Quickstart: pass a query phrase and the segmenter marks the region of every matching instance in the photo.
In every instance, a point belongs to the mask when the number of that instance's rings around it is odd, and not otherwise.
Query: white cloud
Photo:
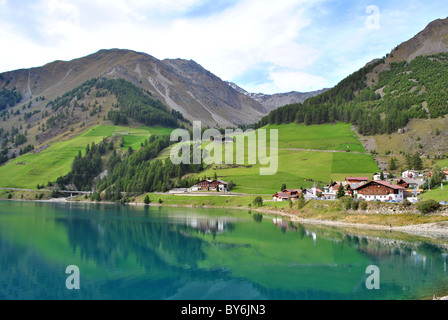
[[[193,59],[223,79],[233,81],[262,66],[268,66],[272,69],[260,74],[271,74],[269,79],[254,79],[238,84],[250,91],[250,83],[266,83],[252,87],[263,89],[267,92],[280,91],[319,89],[341,79],[366,62],[366,57],[376,57],[378,51],[382,55],[399,43],[396,39],[406,40],[402,35],[413,14],[408,12],[400,17],[400,11],[381,7],[381,29],[374,32],[365,29],[365,10],[358,10],[360,5],[350,11],[359,15],[348,15],[345,23],[337,24],[336,13],[332,13],[327,4],[328,0],[285,0],[273,2],[266,0],[239,0],[219,11],[207,12],[206,0],[27,0],[20,1],[20,13],[16,8],[19,2],[0,0],[0,35],[3,49],[0,54],[0,71],[39,66],[58,59],[69,60],[93,53],[101,49],[120,48],[145,52],[160,59],[169,58]],[[199,8],[206,11],[196,16],[189,14]],[[383,52],[384,44],[391,47]],[[315,19],[324,17],[326,21]],[[314,6],[320,2],[323,6]]]
[[[304,16],[304,6],[315,0],[285,0],[276,2],[255,0],[243,0],[220,12],[200,18],[189,18],[177,14],[186,12],[195,6],[202,4],[205,0],[179,0],[175,1],[155,0],[150,1],[142,0],[75,0],[42,0],[29,5],[29,22],[38,34],[38,40],[35,36],[19,34],[17,25],[10,24],[7,33],[2,34],[2,41],[9,50],[1,55],[0,70],[37,66],[58,59],[68,60],[92,53],[101,49],[122,48],[146,52],[160,59],[169,58],[193,59],[223,79],[231,80],[261,63],[269,64],[279,68],[290,68],[296,72],[310,65],[316,60],[317,52],[313,48],[296,42],[301,30],[310,23]],[[174,18],[163,19],[163,13],[170,17],[170,13],[174,13]]]
[[[43,0],[35,9],[38,14],[38,24],[37,29],[42,35],[51,37],[57,35],[63,36],[65,38],[73,38],[80,29],[80,8],[77,6],[67,1],[61,0]]]
[[[258,63],[271,63],[277,66],[285,66],[302,67],[308,65],[313,59],[314,52],[311,48],[295,43],[300,31],[309,23],[303,16],[303,12],[300,8],[299,4],[305,1],[284,1],[273,3],[263,1],[245,0],[236,6],[211,17],[191,20],[183,19],[175,21],[166,32],[153,34],[156,38],[156,43],[163,43],[163,36],[171,40],[155,50],[158,56],[176,57],[180,52],[184,52],[184,58],[191,58],[195,59],[213,72],[226,79],[233,79]]]

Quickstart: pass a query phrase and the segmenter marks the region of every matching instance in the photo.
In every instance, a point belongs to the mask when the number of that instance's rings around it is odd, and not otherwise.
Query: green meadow
[[[152,135],[163,135],[171,133],[171,129],[159,127],[149,128],[150,127],[133,128],[118,126],[100,126],[102,125],[90,129],[78,136],[70,140],[57,142],[53,144],[47,149],[37,154],[33,153],[29,153],[9,162],[0,168],[0,187],[7,188],[16,188],[35,189],[38,184],[46,184],[50,181],[55,181],[59,176],[64,175],[70,172],[73,160],[80,151],[84,152],[88,144],[101,142],[104,138],[119,135],[123,136],[124,140],[123,149],[127,149],[130,145],[134,150],[140,149],[141,144]]]
[[[448,183],[444,181],[444,186],[443,191],[441,187],[442,186],[437,186],[437,188],[431,190],[424,193],[419,197],[423,200],[435,200],[439,202],[443,201],[447,201],[448,203]]]
[[[436,164],[441,167],[441,168],[445,170],[446,169],[448,169],[448,159],[445,159],[437,161],[437,163]]]
[[[278,170],[276,174],[271,176],[260,175],[260,169],[268,166],[259,164],[251,165],[247,162],[248,156],[247,143],[244,156],[244,165],[215,165],[199,176],[213,177],[216,173],[219,178],[226,181],[233,180],[236,185],[234,192],[253,194],[272,194],[280,190],[283,183],[289,188],[301,188],[311,187],[315,181],[321,184],[327,184],[331,181],[344,180],[348,176],[365,176],[370,177],[379,170],[371,155],[366,154],[362,145],[351,130],[350,125],[342,124],[314,126],[308,126],[289,124],[290,125],[267,126],[262,129],[277,129],[279,133],[278,160]],[[222,147],[224,160],[226,152],[232,152],[233,147],[231,143]],[[363,152],[362,153],[342,152],[327,152],[347,149],[347,145],[351,151]],[[233,160],[239,159],[236,150],[233,150]],[[268,147],[270,147],[270,138],[268,133]],[[214,157],[214,152],[209,153]]]
[[[349,150],[355,152],[366,152],[363,146],[360,142],[356,134],[351,129],[351,124],[338,123],[333,125],[321,125],[307,126],[294,124],[280,125],[269,125],[263,128],[269,131],[271,129],[279,129],[279,148],[303,149],[320,150],[329,150],[344,151]]]

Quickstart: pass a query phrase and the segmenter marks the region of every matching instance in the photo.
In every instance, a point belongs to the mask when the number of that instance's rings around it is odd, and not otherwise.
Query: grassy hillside
[[[235,192],[251,194],[272,194],[280,189],[282,184],[286,184],[290,188],[311,187],[315,181],[323,185],[328,183],[332,180],[343,180],[347,176],[370,176],[379,169],[370,154],[361,153],[365,150],[352,131],[350,125],[346,124],[312,126],[290,125],[271,125],[264,129],[279,129],[279,169],[275,176],[260,176],[260,168],[266,167],[260,164],[239,166],[225,165],[213,165],[208,170],[197,175],[199,177],[212,177],[216,174],[221,178],[228,181],[233,180],[237,185]],[[31,153],[18,158],[0,168],[0,187],[13,188],[35,188],[37,184],[44,184],[66,174],[70,171],[73,160],[79,151],[84,151],[87,144],[98,143],[106,137],[119,135],[123,137],[122,149],[127,150],[130,146],[135,150],[140,149],[141,144],[152,135],[170,135],[171,129],[159,127],[152,128],[142,127],[138,129],[120,126],[102,125],[90,129],[78,136],[67,141],[56,142],[47,149],[37,154]],[[159,159],[167,159],[169,155],[169,149],[160,155]],[[352,152],[343,152],[349,147]],[[227,144],[223,149],[231,147]],[[232,155],[236,158],[236,150]]]
[[[442,190],[440,186],[430,191],[425,192],[421,197],[422,200],[435,200],[439,202],[444,201],[448,201],[448,183],[445,182],[444,185],[444,189]]]
[[[432,158],[437,155],[441,156],[448,152],[448,145],[447,141],[448,135],[448,120],[447,116],[442,118],[434,119],[419,119],[411,120],[409,124],[405,127],[405,132],[373,136],[376,143],[376,150],[381,154],[385,154],[389,152],[393,155],[399,155],[400,152],[407,153],[413,153],[417,150],[420,150],[421,152],[431,156]]]
[[[348,145],[352,151],[364,151],[362,144],[357,140],[355,135],[347,124],[312,126],[290,124],[288,125],[270,125],[264,129],[279,129],[279,171],[273,176],[260,176],[260,168],[265,167],[259,164],[252,166],[248,165],[242,166],[220,165],[214,166],[200,176],[212,177],[216,174],[225,181],[233,180],[237,186],[234,190],[236,192],[252,194],[273,194],[281,188],[282,184],[286,184],[288,188],[309,187],[313,185],[313,180],[325,185],[332,180],[344,180],[346,176],[370,176],[379,170],[371,155],[358,153],[340,152],[327,152],[331,150],[346,150]],[[293,150],[295,149],[308,149],[306,150]]]
[[[348,149],[354,152],[365,152],[365,149],[358,139],[357,135],[351,131],[351,126],[348,124],[338,123],[334,125],[324,125],[306,126],[293,124],[277,125],[269,125],[263,128],[267,130],[274,129],[280,130],[279,143],[279,148],[313,149],[318,150],[332,150],[345,151]]]
[[[57,142],[53,144],[45,150],[37,154],[31,153],[22,156],[1,167],[0,168],[0,187],[34,189],[39,184],[45,184],[49,181],[55,181],[60,175],[65,175],[70,171],[73,160],[80,151],[84,152],[87,144],[96,143],[101,142],[104,138],[116,135],[122,135],[124,140],[123,149],[127,149],[130,145],[135,150],[139,149],[141,144],[152,135],[159,135],[168,134],[171,129],[160,127],[142,127],[138,129],[126,127],[109,125],[111,126],[97,126],[70,140]]]

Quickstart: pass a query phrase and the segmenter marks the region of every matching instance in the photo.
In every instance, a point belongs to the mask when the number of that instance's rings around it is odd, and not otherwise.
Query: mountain
[[[448,52],[448,18],[444,19],[439,19],[432,22],[421,32],[410,40],[403,43],[396,48],[391,53],[391,57],[390,61],[393,62],[405,61],[409,62],[419,56],[426,56],[444,52]]]
[[[259,120],[268,111],[257,102],[241,93],[231,88],[219,78],[208,71],[195,62],[178,59],[161,61],[147,54],[126,50],[112,49],[114,50],[103,50],[91,55],[71,61],[57,61],[38,68],[26,69],[8,72],[0,74],[0,86],[10,90],[14,87],[26,103],[36,97],[45,97],[46,101],[53,100],[85,82],[98,77],[108,79],[123,79],[150,93],[152,97],[158,99],[172,110],[180,111],[188,120],[201,120],[205,125],[225,127],[240,124],[249,124]],[[33,102],[33,107],[37,104]]]
[[[336,86],[330,90],[318,96],[309,99],[302,103],[283,107],[273,111],[255,126],[259,127],[268,124],[277,124],[294,122],[309,125],[314,124],[333,123],[337,121],[351,123],[357,127],[359,132],[364,135],[393,134],[404,128],[414,119],[428,120],[447,117],[448,108],[448,18],[430,23],[424,30],[408,41],[404,42],[383,58],[371,61],[363,68],[344,79]],[[419,152],[439,155],[448,150],[448,146],[446,142],[438,146],[439,150],[427,149],[421,138],[416,136],[410,145],[417,146]],[[437,140],[435,126],[434,131],[427,134]]]
[[[270,95],[261,93],[250,93],[233,83],[227,82],[229,86],[238,91],[253,99],[262,105],[266,110],[271,111],[283,106],[296,103],[303,103],[308,99],[324,93],[330,89],[324,89],[317,91],[309,92],[305,93],[297,92],[282,93]]]
[[[377,80],[380,73],[384,71],[389,71],[391,63],[401,62],[405,61],[409,63],[419,56],[426,56],[448,52],[448,18],[444,19],[438,19],[428,24],[426,28],[411,39],[399,45],[390,53],[386,55],[384,64],[379,65],[373,69],[371,73],[367,75],[367,82],[369,86],[374,85]],[[379,60],[374,60],[368,64],[374,63]]]

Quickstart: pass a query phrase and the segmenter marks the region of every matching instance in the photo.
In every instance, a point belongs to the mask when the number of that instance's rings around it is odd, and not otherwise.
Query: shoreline
[[[126,203],[125,205],[136,207],[170,207],[174,208],[223,209],[249,211],[273,216],[286,218],[295,223],[299,223],[305,225],[322,226],[342,228],[352,228],[362,230],[368,230],[394,232],[399,232],[431,239],[437,239],[448,240],[448,223],[442,227],[440,223],[434,223],[407,225],[398,227],[393,227],[375,224],[355,223],[317,219],[311,219],[301,218],[296,215],[279,210],[273,209],[249,207],[221,206],[202,205],[202,206],[195,205],[155,203],[146,204],[138,202]],[[82,200],[71,201],[66,198],[58,198],[47,200],[8,200],[6,201],[47,203],[62,203],[66,204],[70,203],[93,204],[118,205],[114,202],[95,202]]]

